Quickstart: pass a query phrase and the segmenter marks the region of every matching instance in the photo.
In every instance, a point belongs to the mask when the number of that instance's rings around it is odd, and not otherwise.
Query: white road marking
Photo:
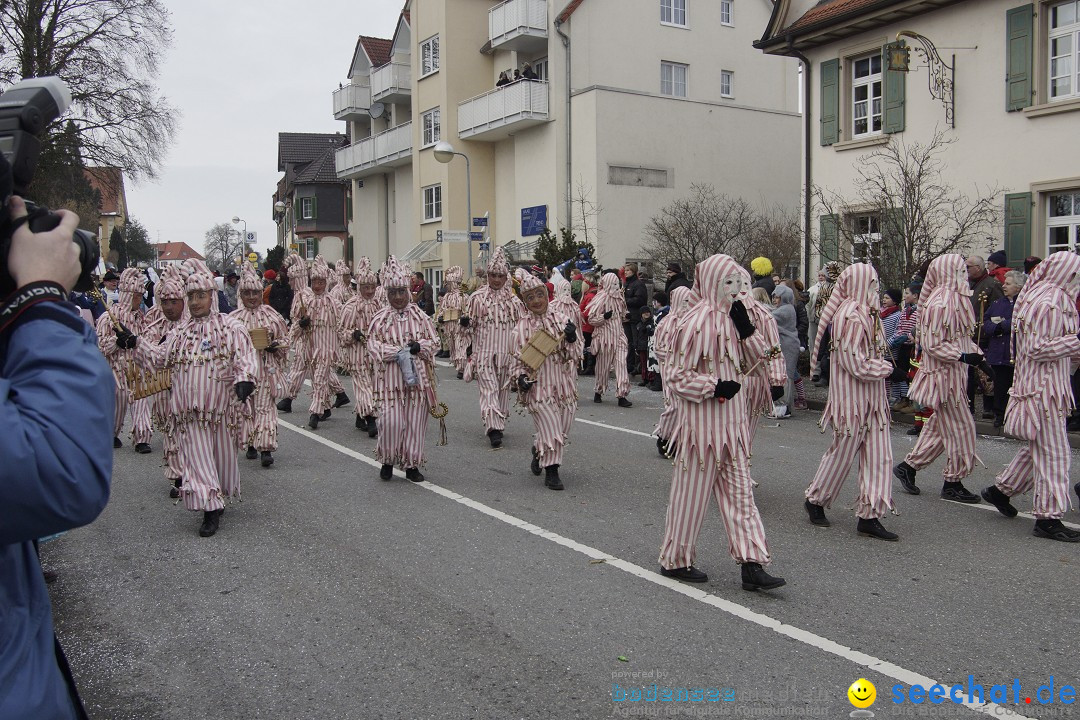
[[[953,504],[960,505],[976,509],[998,513],[996,507],[986,504],[968,504],[947,500],[944,502],[949,502]],[[1018,512],[1018,517],[1034,520],[1038,519],[1032,514],[1027,512]],[[1080,525],[1062,520],[1062,524],[1073,529],[1080,530]]]
[[[656,436],[651,433],[647,433],[620,427],[598,422],[587,420],[580,418],[575,418],[576,421],[579,422],[604,428],[619,431],[626,433],[655,439]]]

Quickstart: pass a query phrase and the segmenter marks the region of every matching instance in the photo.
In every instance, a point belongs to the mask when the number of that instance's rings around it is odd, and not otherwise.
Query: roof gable
[[[298,170],[292,184],[321,183],[335,183],[348,182],[339,180],[336,173],[335,158],[336,148],[327,151],[322,155]]]
[[[180,261],[191,258],[202,260],[206,259],[184,242],[180,241],[173,242],[157,243],[152,245],[157,253],[157,259],[160,261]]]
[[[328,152],[335,150],[347,144],[347,136],[340,133],[279,133],[278,150],[278,171],[285,171],[287,165],[309,163],[321,157]]]
[[[359,75],[368,75],[372,69],[380,66],[390,61],[393,40],[360,35],[358,39],[350,67],[348,77],[352,78]]]

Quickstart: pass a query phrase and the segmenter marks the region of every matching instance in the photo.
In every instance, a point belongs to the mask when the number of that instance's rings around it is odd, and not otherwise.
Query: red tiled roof
[[[372,67],[378,67],[389,62],[391,58],[392,40],[365,36],[360,36],[359,41],[371,63]]]
[[[194,250],[184,242],[179,241],[177,242],[170,242],[153,244],[154,249],[158,252],[158,261],[174,261],[192,258],[200,260],[205,260],[205,258]]]
[[[556,22],[562,23],[566,21],[576,10],[584,0],[571,0],[556,18]]]
[[[895,0],[891,2],[880,0],[821,0],[819,3],[805,13],[793,23],[777,34],[781,36],[815,25],[846,15],[868,9],[874,6],[886,6],[890,4],[899,4],[905,0]]]

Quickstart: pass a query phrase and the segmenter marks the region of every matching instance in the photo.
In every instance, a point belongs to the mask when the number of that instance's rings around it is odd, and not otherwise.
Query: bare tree
[[[814,243],[819,256],[872,262],[878,270],[884,286],[903,287],[924,263],[944,253],[970,251],[986,244],[987,235],[1000,236],[1001,212],[999,205],[1001,189],[973,187],[971,197],[944,181],[945,155],[954,140],[938,130],[928,143],[907,142],[893,134],[884,146],[858,158],[855,164],[857,189],[852,197],[816,186],[811,199],[829,232],[818,233]]]
[[[572,200],[573,216],[570,230],[581,237],[581,244],[590,246],[595,249],[600,246],[600,233],[598,219],[603,210],[602,204],[594,201],[590,188],[585,184],[583,179],[579,178]]]
[[[234,259],[242,250],[237,231],[229,223],[218,223],[205,232],[204,254],[207,266],[212,270],[224,273],[234,265]]]
[[[759,220],[750,204],[740,198],[733,198],[717,193],[710,184],[693,184],[689,196],[677,200],[660,210],[659,214],[651,218],[645,232],[646,238],[640,249],[642,255],[660,263],[677,262],[688,271],[703,259],[718,253],[728,254],[741,263],[748,262],[752,236]]]
[[[9,85],[25,77],[55,75],[66,81],[72,93],[73,105],[68,117],[77,129],[83,159],[87,164],[120,167],[130,178],[153,177],[175,135],[178,111],[166,103],[154,83],[163,54],[171,42],[172,31],[168,23],[168,13],[161,0],[8,0],[0,5],[0,31],[5,52],[0,57],[0,83]],[[55,122],[43,144],[47,150],[52,137],[62,131],[63,123]]]
[[[775,272],[785,277],[797,278],[802,255],[802,236],[801,221],[798,207],[787,207],[777,204],[770,206],[762,205],[757,211],[744,258],[741,260],[744,264],[754,257],[763,256],[771,259]]]

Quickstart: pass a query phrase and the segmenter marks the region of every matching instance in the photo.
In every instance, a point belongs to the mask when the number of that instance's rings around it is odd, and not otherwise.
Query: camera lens
[[[92,288],[92,274],[100,261],[100,248],[95,236],[86,230],[76,229],[72,239],[78,245],[81,268],[80,275],[74,287],[76,291],[83,292]]]

